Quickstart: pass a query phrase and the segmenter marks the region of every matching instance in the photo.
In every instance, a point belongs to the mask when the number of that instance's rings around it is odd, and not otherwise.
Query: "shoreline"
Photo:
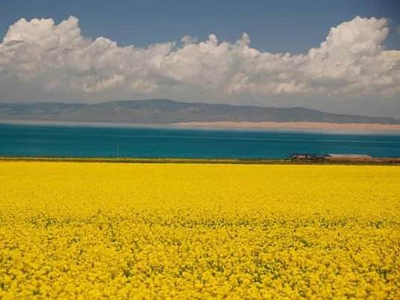
[[[238,158],[238,159],[222,158],[159,158],[109,157],[64,157],[34,156],[0,156],[0,162],[19,162],[23,161],[32,162],[60,162],[83,163],[127,163],[150,164],[231,164],[254,165],[338,165],[385,165],[400,166],[400,158],[393,157],[349,158],[328,158],[321,160],[312,160],[308,159],[300,160],[293,160],[289,158]]]
[[[251,122],[245,121],[241,122],[229,121],[203,122],[183,122],[164,124],[142,124],[128,123],[106,122],[86,122],[64,121],[38,120],[0,120],[0,125],[14,125],[37,126],[61,126],[74,127],[115,128],[142,128],[165,129],[222,130],[269,130],[288,131],[334,133],[361,133],[366,134],[370,133],[375,134],[400,134],[400,124],[361,123],[340,123],[318,122]]]
[[[229,129],[272,129],[308,131],[338,131],[342,132],[351,131],[356,131],[378,133],[382,132],[387,133],[400,133],[400,124],[389,124],[367,123],[340,123],[318,122],[246,122],[248,121],[241,122],[219,121],[217,122],[183,122],[171,124],[171,125],[184,128],[206,128]]]

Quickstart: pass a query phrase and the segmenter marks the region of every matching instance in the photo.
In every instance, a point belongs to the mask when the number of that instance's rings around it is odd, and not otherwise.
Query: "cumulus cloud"
[[[389,32],[388,20],[382,19],[357,17],[330,29],[328,36],[319,46],[301,55],[263,52],[250,46],[250,36],[245,33],[235,42],[220,41],[213,33],[204,42],[188,36],[178,42],[156,44],[143,48],[133,46],[121,47],[112,40],[102,37],[93,40],[82,36],[77,17],[71,17],[57,25],[52,19],[20,20],[10,26],[0,46],[0,93],[11,99],[28,97],[31,91],[42,95],[75,95],[95,100],[107,97],[132,99],[140,97],[150,98],[159,96],[174,97],[181,99],[229,99],[233,97],[251,98],[298,97],[306,98],[333,97],[377,97],[400,98],[400,51],[385,49],[384,42]]]

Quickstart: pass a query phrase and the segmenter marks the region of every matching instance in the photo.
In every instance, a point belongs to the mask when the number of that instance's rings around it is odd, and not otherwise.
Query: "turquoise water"
[[[400,134],[345,134],[263,131],[211,130],[186,129],[91,127],[35,125],[12,125],[0,124],[0,156],[61,156],[84,157],[137,157],[150,158],[154,157],[195,158],[285,158],[291,153],[298,152],[322,154],[335,153],[360,154],[367,154],[377,157],[400,157]]]

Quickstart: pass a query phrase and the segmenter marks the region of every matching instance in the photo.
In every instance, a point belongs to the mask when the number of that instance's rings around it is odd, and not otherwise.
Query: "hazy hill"
[[[186,103],[163,99],[156,99],[152,100],[130,101],[116,101],[97,104],[38,103],[27,104],[7,103],[0,103],[0,120],[7,121],[20,121],[27,120],[31,121],[96,122],[128,123],[137,124],[166,124],[188,122],[238,121],[259,122],[265,121],[284,122],[301,122],[361,123],[400,124],[400,120],[392,118],[373,117],[333,114],[300,107],[280,108],[249,106],[239,106],[220,104]]]

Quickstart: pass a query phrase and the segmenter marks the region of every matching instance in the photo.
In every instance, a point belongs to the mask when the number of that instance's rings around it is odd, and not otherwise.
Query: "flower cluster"
[[[400,299],[400,168],[389,166],[345,166],[158,164],[123,164],[40,162],[0,162],[0,299],[294,299]]]

